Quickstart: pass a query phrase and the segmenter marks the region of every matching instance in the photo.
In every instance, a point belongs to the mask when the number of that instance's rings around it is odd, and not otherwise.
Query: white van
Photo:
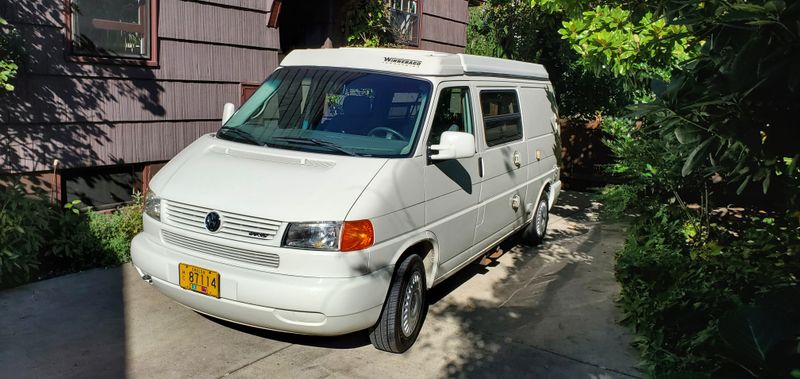
[[[559,140],[552,89],[545,69],[540,65],[492,58],[415,50],[342,48],[292,51],[246,103],[233,114],[233,105],[226,104],[222,129],[201,137],[170,161],[151,181],[145,202],[144,231],[132,241],[132,261],[142,277],[171,298],[196,311],[233,322],[273,330],[312,335],[339,335],[366,329],[377,349],[398,353],[407,350],[417,338],[427,311],[426,292],[519,230],[525,243],[536,244],[544,237],[550,210],[561,188],[557,163]]]

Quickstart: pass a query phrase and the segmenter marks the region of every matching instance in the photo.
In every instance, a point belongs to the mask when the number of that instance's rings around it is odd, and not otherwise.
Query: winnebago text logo
[[[420,66],[422,63],[422,61],[418,60],[400,58],[390,57],[384,57],[384,62],[386,63],[397,64],[413,66]]]

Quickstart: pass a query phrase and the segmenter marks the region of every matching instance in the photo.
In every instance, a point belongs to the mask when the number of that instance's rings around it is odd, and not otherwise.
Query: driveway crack
[[[245,364],[233,370],[228,372],[218,378],[223,378],[250,366],[267,358],[288,348],[295,344],[288,344],[288,345],[276,350],[269,353],[255,360]]]

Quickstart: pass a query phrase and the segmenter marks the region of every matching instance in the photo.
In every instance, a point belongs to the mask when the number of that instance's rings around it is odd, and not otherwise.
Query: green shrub
[[[41,199],[27,197],[20,186],[13,186],[6,188],[0,187],[0,284],[10,282],[19,282],[28,280],[30,275],[37,270],[39,263],[39,253],[44,245],[47,231],[54,211]]]
[[[714,214],[714,222],[705,233],[698,233],[690,220],[674,206],[662,204],[645,211],[630,227],[625,246],[617,255],[616,276],[622,286],[620,301],[626,316],[625,320],[639,335],[636,343],[648,368],[656,375],[683,370],[711,373],[730,372],[733,359],[718,329],[720,321],[725,315],[755,303],[760,296],[777,288],[797,286],[800,275],[800,225],[794,217],[771,217],[739,211],[735,216]],[[791,340],[797,336],[789,333],[784,338]]]
[[[142,205],[140,196],[135,196],[135,204],[130,206],[124,207],[111,214],[104,214],[92,212],[89,213],[89,223],[92,234],[101,241],[101,249],[105,257],[107,262],[115,264],[126,262],[130,260],[130,243],[134,236],[141,232],[143,227],[142,222]]]
[[[765,329],[775,325],[786,324],[776,311],[759,308],[759,299],[782,288],[799,288],[800,277],[800,212],[793,208],[791,201],[770,207],[763,197],[746,197],[736,194],[736,187],[706,179],[698,174],[683,175],[684,158],[676,147],[680,143],[674,134],[663,134],[649,125],[638,126],[629,119],[605,119],[602,127],[609,137],[605,141],[617,160],[607,169],[624,178],[624,183],[604,189],[605,215],[617,217],[634,215],[625,245],[617,255],[615,274],[622,287],[620,301],[627,322],[637,334],[636,344],[650,375],[657,377],[671,373],[680,377],[688,371],[719,377],[786,377],[792,369],[800,369],[800,364],[773,363],[800,359],[800,328]],[[751,350],[743,352],[744,340],[749,333]],[[773,315],[776,321],[765,321],[764,314]],[[789,303],[799,311],[800,302]],[[746,206],[732,205],[733,201]]]
[[[109,214],[78,210],[81,201],[73,201],[62,209],[52,206],[43,197],[26,195],[20,186],[0,187],[0,288],[24,283],[35,278],[50,277],[95,267],[117,265],[130,260],[130,240],[142,230],[142,214],[141,195],[134,195],[135,204],[121,208]]]
[[[54,215],[48,228],[44,233],[48,236],[47,241],[41,252],[42,264],[39,271],[41,276],[48,277],[81,270],[111,263],[104,260],[99,256],[100,251],[98,248],[100,241],[89,229],[87,216],[76,207],[81,203],[77,200],[67,204],[63,209],[54,209]]]

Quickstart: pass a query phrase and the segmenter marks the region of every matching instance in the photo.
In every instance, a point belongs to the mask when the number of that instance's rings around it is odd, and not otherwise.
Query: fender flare
[[[393,256],[391,261],[393,266],[396,267],[399,260],[406,252],[411,247],[422,242],[429,242],[432,246],[432,259],[430,273],[426,273],[426,284],[429,290],[432,287],[434,279],[437,274],[439,261],[439,252],[438,241],[434,233],[428,230],[424,230],[406,239],[400,246]]]

